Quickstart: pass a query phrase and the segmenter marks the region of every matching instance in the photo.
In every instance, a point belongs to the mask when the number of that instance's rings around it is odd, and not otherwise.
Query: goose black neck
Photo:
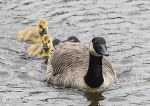
[[[85,82],[88,86],[92,88],[96,88],[101,86],[104,80],[103,78],[102,69],[102,60],[103,56],[98,56],[100,57],[96,56],[95,56],[90,53],[89,63],[89,67],[87,72],[85,76],[84,77]]]

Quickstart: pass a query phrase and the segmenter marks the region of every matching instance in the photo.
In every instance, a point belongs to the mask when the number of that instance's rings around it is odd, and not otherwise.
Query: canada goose
[[[53,85],[60,86],[71,87],[81,89],[81,90],[94,91],[100,92],[116,81],[116,75],[110,63],[104,56],[108,56],[107,51],[106,42],[104,38],[100,37],[96,37],[94,38],[93,38],[90,44],[89,48],[80,43],[76,43],[68,42],[62,43],[55,47],[54,52],[53,51],[51,58],[49,58],[48,62],[46,75],[47,79],[47,82]]]
[[[47,34],[48,27],[48,23],[47,20],[43,19],[40,19],[38,22],[37,26],[36,27],[32,27],[24,29],[19,31],[17,35],[17,40],[20,41],[29,41],[33,43],[36,43],[41,42],[41,37],[45,34]]]
[[[53,49],[52,38],[51,39],[50,35],[46,34],[43,36],[42,37],[42,43],[40,43],[32,44],[27,50],[27,54],[32,57],[49,57]]]
[[[66,39],[68,40],[61,41],[58,39],[54,39],[53,42],[54,47],[55,46],[62,42],[64,43],[65,42],[69,42],[67,41],[75,43],[80,42],[78,38],[74,36],[71,36]]]

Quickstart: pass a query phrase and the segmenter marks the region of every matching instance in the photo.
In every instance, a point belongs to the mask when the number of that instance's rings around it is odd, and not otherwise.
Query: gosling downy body
[[[42,43],[40,43],[32,44],[27,50],[27,54],[32,57],[50,57],[51,53],[53,49],[52,39],[50,35],[46,34],[47,35],[42,36]]]
[[[47,20],[43,19],[40,19],[38,22],[38,23],[36,27],[32,27],[24,29],[19,31],[17,35],[17,40],[20,41],[26,41],[24,42],[30,41],[32,43],[40,43],[41,41],[41,37],[45,34],[47,34],[48,30],[47,32],[48,28],[48,24]]]
[[[85,46],[81,43],[77,43],[67,42],[59,44],[54,50],[54,52],[51,57],[48,61],[46,76],[47,76],[47,82],[53,85],[58,86],[70,87],[88,91],[95,92],[100,92],[102,91],[110,85],[116,82],[116,74],[112,67],[110,63],[103,55],[108,56],[107,51],[105,39],[100,37],[95,37],[97,38],[93,38],[92,42],[90,43],[90,47]]]

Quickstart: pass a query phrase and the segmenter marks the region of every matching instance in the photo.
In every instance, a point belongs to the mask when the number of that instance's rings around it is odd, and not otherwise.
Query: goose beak
[[[47,44],[45,44],[44,43],[43,48],[46,52],[48,49],[48,48]]]
[[[100,45],[101,51],[100,49],[101,54],[105,56],[109,56],[106,45]]]
[[[109,56],[106,45],[100,45],[98,51],[97,49],[98,54],[104,55],[105,56]]]

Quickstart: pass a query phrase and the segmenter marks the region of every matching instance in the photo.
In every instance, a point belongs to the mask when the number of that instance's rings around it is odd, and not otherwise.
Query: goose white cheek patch
[[[95,56],[102,56],[98,54],[93,47],[92,41],[90,44],[90,53],[91,53]]]

